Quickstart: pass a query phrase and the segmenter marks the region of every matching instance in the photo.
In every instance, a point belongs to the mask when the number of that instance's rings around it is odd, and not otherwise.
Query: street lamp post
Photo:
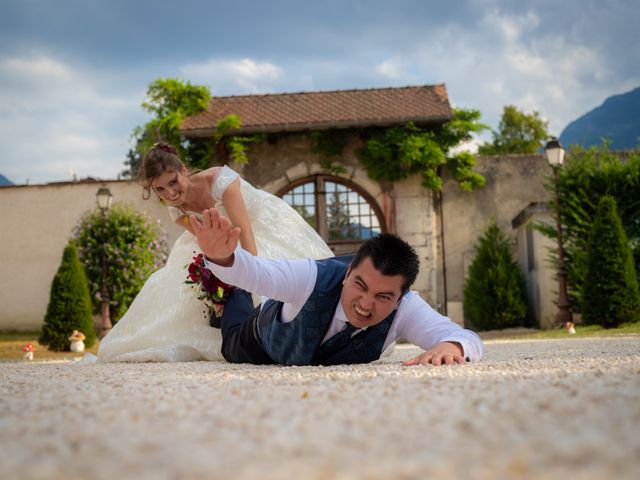
[[[557,239],[558,247],[558,303],[557,301],[558,310],[556,318],[557,323],[562,326],[566,326],[568,322],[572,322],[572,314],[570,302],[567,292],[567,276],[564,264],[564,254],[561,223],[561,208],[559,186],[559,176],[558,171],[564,161],[565,151],[556,137],[552,137],[546,145],[544,149],[544,154],[554,173],[556,212]]]
[[[98,338],[101,339],[108,334],[112,326],[109,309],[109,296],[107,287],[108,283],[108,278],[106,261],[106,257],[104,249],[106,245],[106,238],[103,238],[102,261],[102,274],[101,297],[101,317],[99,327]],[[106,218],[106,214],[110,207],[113,196],[108,188],[104,183],[98,190],[96,194],[97,203],[104,221]]]

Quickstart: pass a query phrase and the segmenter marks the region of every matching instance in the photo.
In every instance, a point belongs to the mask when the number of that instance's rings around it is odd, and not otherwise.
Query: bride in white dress
[[[293,208],[280,198],[255,188],[228,167],[214,167],[190,176],[171,145],[161,143],[155,145],[144,157],[141,172],[148,198],[152,190],[168,204],[172,218],[187,230],[176,241],[165,266],[151,275],[125,314],[101,342],[98,353],[98,362],[172,362],[202,360],[223,360],[220,350],[221,340],[220,330],[210,326],[206,306],[197,298],[193,288],[184,283],[187,278],[186,265],[192,262],[192,257],[200,251],[188,221],[188,214],[197,214],[206,208],[215,205],[237,226],[242,229],[240,240],[242,247],[252,253],[273,258],[281,257],[294,258],[326,258],[334,255],[321,238]]]

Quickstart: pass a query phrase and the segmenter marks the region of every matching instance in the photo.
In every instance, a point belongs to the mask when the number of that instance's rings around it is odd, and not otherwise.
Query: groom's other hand
[[[463,357],[463,348],[458,342],[442,342],[431,349],[412,359],[401,363],[405,366],[422,365],[432,365],[436,366],[445,365],[451,365],[458,364],[463,365],[467,362]]]
[[[196,236],[199,245],[203,253],[210,261],[223,266],[230,266],[233,262],[233,253],[238,246],[240,231],[239,227],[233,227],[229,219],[221,215],[216,208],[211,208],[203,211],[203,221],[198,220],[193,214],[189,217],[191,225]]]

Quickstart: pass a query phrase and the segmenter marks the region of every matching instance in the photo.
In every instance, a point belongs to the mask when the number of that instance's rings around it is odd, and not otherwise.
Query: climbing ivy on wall
[[[351,131],[346,129],[328,129],[330,130],[314,131],[310,132],[311,146],[311,151],[321,156],[321,166],[326,170],[337,175],[346,173],[347,169],[337,161],[342,155],[347,143]]]
[[[214,135],[214,146],[224,146],[228,151],[231,159],[238,163],[244,164],[248,162],[247,150],[251,144],[260,143],[266,141],[266,135],[262,134],[258,134],[247,136],[234,136],[230,135],[225,137],[229,130],[240,128],[242,125],[240,115],[229,114],[217,123]]]
[[[405,125],[387,128],[372,129],[363,147],[356,153],[367,170],[369,176],[374,180],[396,182],[414,174],[420,174],[423,179],[422,183],[425,188],[439,192],[442,187],[442,181],[439,168],[446,164],[452,168],[453,174],[463,190],[468,191],[484,185],[485,181],[484,177],[473,169],[475,165],[475,156],[469,152],[453,152],[454,147],[463,142],[471,139],[471,134],[488,128],[479,122],[480,112],[476,110],[455,109],[452,120],[444,124],[440,130],[427,130],[410,122]]]

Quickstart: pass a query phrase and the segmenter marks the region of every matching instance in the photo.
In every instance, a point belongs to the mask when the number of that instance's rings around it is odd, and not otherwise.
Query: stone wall
[[[463,285],[470,265],[475,255],[475,245],[482,234],[490,218],[495,218],[498,225],[511,235],[515,243],[516,233],[512,228],[512,220],[531,203],[548,201],[549,196],[544,187],[545,178],[552,172],[543,155],[513,155],[500,157],[477,157],[477,170],[486,177],[486,185],[482,188],[469,192],[463,192],[447,171],[444,175],[443,202],[444,246],[445,251],[447,308],[448,315],[454,318],[462,318]]]
[[[2,220],[2,232],[0,239],[0,329],[25,330],[39,329],[42,325],[49,298],[51,282],[60,264],[64,247],[72,234],[72,230],[85,211],[96,208],[96,192],[102,183],[90,182],[0,187],[0,212]],[[125,181],[105,181],[113,195],[113,202],[130,202],[139,210],[148,212],[153,218],[159,218],[168,234],[171,246],[181,231],[180,227],[174,224],[169,217],[167,209],[154,200],[142,201],[140,185]]]
[[[518,263],[522,266],[527,282],[527,292],[531,316],[540,327],[547,329],[556,326],[556,320],[557,310],[556,303],[558,287],[555,268],[550,264],[549,251],[557,247],[556,239],[550,239],[534,228],[534,224],[545,224],[555,226],[555,217],[548,204],[534,203],[525,208],[514,220],[513,225],[516,235]]]

